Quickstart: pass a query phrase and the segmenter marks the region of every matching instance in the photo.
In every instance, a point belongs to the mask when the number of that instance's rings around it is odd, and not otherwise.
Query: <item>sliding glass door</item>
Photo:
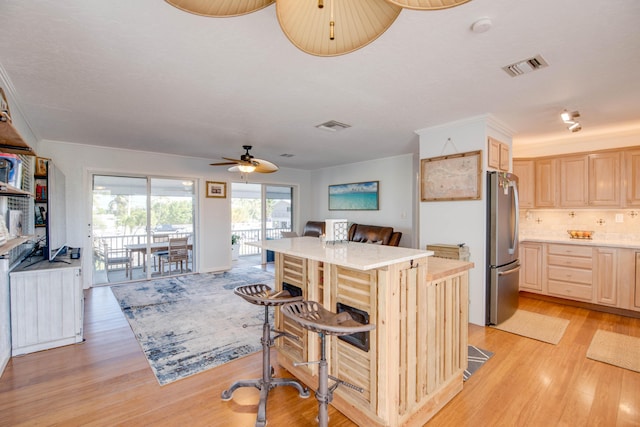
[[[93,245],[93,284],[109,284],[169,275],[182,274],[193,271],[195,193],[193,180],[149,177],[139,177],[108,175],[93,175],[92,231]],[[178,252],[175,248],[179,244],[183,245],[181,255],[187,250],[187,255],[177,256]]]
[[[252,256],[256,264],[273,261],[273,253],[262,254],[259,248],[243,244],[243,242],[267,239],[280,239],[283,231],[291,231],[293,227],[293,190],[292,186],[249,183],[232,183],[231,187],[232,209],[232,235],[236,235],[239,241],[238,258],[247,261]]]

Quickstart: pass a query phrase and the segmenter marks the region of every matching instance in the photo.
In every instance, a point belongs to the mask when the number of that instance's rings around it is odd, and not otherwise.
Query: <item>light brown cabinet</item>
[[[521,270],[520,277],[520,290],[572,300],[629,310],[640,311],[640,251],[634,249],[598,246],[535,242],[521,242],[520,247]]]
[[[534,160],[513,160],[513,172],[519,179],[518,187],[519,203],[520,208],[535,208],[535,164]]]
[[[510,152],[508,144],[499,141],[491,137],[488,137],[488,167],[496,169],[503,171],[509,171],[510,159]]]
[[[624,154],[625,159],[626,205],[630,207],[636,207],[640,206],[640,149],[626,151]]]
[[[626,150],[606,150],[589,154],[585,153],[532,159],[513,159],[514,172],[517,166],[521,176],[520,188],[527,188],[529,180],[533,181],[535,198],[533,207],[572,208],[601,207],[629,207],[640,206],[640,148]],[[535,163],[535,172],[532,179],[526,171],[525,162]]]
[[[559,178],[560,207],[583,207],[588,206],[588,155],[580,155],[578,156],[570,156],[559,158],[559,167],[560,169]]]
[[[551,295],[590,302],[593,298],[592,257],[592,248],[587,246],[562,245],[556,244],[547,244],[547,263],[548,293]]]
[[[594,282],[594,287],[596,290],[596,303],[614,306],[619,306],[618,289],[617,266],[617,249],[613,248],[593,248],[594,266],[594,272],[593,276]]]
[[[640,252],[635,252],[635,275],[634,298],[634,303],[633,305],[635,309],[640,310]]]
[[[555,159],[541,159],[539,160],[535,160],[535,207],[556,207],[557,160]]]
[[[520,289],[526,291],[541,293],[543,290],[542,286],[543,282],[542,278],[543,252],[543,244],[539,243],[522,243],[520,246],[520,258],[522,266],[520,272]]]
[[[589,181],[588,188],[588,202],[589,206],[606,206],[615,207],[620,206],[620,200],[621,176],[620,172],[621,166],[621,152],[608,152],[604,153],[589,154],[588,159],[588,177]]]

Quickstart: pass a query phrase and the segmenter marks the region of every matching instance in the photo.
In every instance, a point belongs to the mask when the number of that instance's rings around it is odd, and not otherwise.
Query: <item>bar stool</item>
[[[270,363],[270,347],[274,344],[274,340],[284,335],[296,339],[293,335],[273,330],[279,334],[271,337],[271,327],[269,321],[269,307],[301,300],[301,296],[293,297],[286,291],[273,292],[272,288],[264,284],[253,284],[238,287],[234,289],[234,293],[252,304],[264,306],[264,313],[263,334],[261,340],[263,361],[262,378],[258,379],[236,381],[226,390],[222,392],[221,400],[226,401],[231,399],[234,391],[241,387],[254,387],[260,390],[260,397],[255,427],[262,427],[266,426],[266,401],[270,390],[278,386],[286,385],[295,387],[298,391],[300,397],[306,398],[310,395],[309,391],[296,380],[287,378],[273,378],[273,369]]]
[[[326,335],[333,335],[337,336],[369,331],[374,329],[376,325],[362,324],[353,320],[350,314],[346,312],[334,313],[326,309],[316,302],[310,301],[298,301],[285,304],[281,308],[281,313],[306,329],[318,333],[321,340],[321,357],[319,361],[313,362],[302,362],[294,363],[296,366],[315,363],[319,363],[318,382],[318,388],[315,393],[318,404],[318,422],[320,427],[328,427],[328,405],[332,400],[334,390],[341,384],[353,389],[362,393],[364,389],[329,375],[326,354],[325,339]],[[329,379],[336,381],[330,388],[328,384]]]

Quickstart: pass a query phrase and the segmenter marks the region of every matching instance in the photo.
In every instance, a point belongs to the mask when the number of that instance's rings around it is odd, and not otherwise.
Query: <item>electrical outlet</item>
[[[615,217],[615,222],[618,223],[623,223],[624,221],[624,215],[622,214],[616,214]]]

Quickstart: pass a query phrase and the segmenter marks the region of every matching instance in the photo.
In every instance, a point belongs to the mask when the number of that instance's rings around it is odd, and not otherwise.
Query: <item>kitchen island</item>
[[[382,426],[422,426],[463,388],[463,370],[467,367],[468,271],[474,265],[468,262],[431,258],[431,251],[353,242],[324,243],[313,236],[257,242],[252,244],[275,253],[275,287],[302,295],[304,299],[320,302],[327,309],[333,311],[348,311],[359,322],[376,324],[374,331],[342,337],[328,337],[329,374],[361,387],[362,393],[342,385],[336,389],[332,405],[359,425]],[[319,361],[319,341],[316,334],[307,331],[277,312],[276,327],[298,338],[285,337],[277,342],[278,362],[295,376],[314,390],[317,385],[317,364],[295,366],[294,362]]]

